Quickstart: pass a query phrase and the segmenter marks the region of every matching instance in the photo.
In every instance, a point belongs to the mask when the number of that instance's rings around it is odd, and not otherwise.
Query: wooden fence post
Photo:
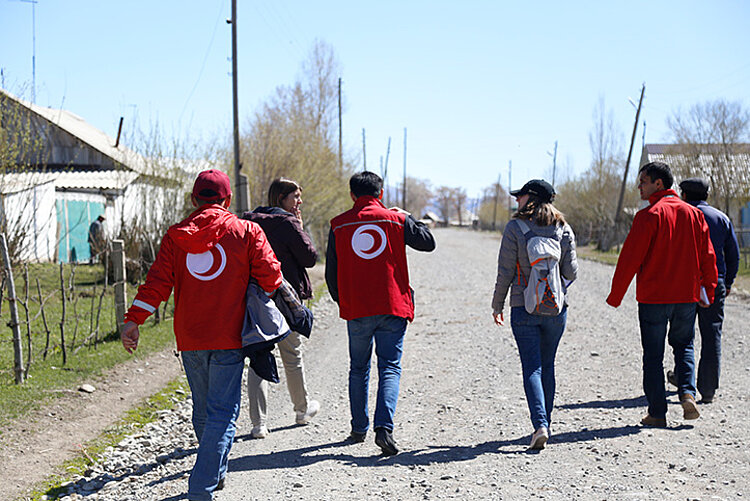
[[[11,319],[8,325],[11,327],[13,334],[14,356],[14,364],[15,382],[19,384],[24,382],[24,376],[25,372],[23,364],[23,359],[21,337],[19,322],[16,293],[7,243],[6,237],[3,232],[0,236],[0,244],[6,272],[8,289],[8,300],[10,308]]]
[[[121,331],[124,321],[124,317],[126,310],[126,291],[125,287],[126,281],[126,273],[124,247],[122,240],[112,240],[112,255],[115,301],[115,311],[118,331]]]

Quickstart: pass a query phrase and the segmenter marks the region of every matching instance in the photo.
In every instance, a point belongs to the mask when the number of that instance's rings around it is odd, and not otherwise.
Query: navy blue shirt
[[[716,256],[716,264],[719,278],[723,278],[727,289],[730,289],[737,274],[739,263],[739,245],[730,219],[722,212],[711,206],[705,201],[690,201],[689,203],[699,209],[704,213],[705,219],[709,228],[710,237]]]

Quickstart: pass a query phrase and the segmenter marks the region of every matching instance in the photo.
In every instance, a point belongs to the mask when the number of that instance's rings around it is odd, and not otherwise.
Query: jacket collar
[[[382,202],[378,198],[371,196],[362,196],[357,198],[354,204],[353,208],[358,210],[371,205],[376,205],[385,208]]]
[[[268,214],[272,214],[293,215],[285,210],[279,207],[259,206],[252,211],[255,213]]]
[[[708,206],[708,205],[707,201],[703,200],[699,200],[697,201],[688,201],[687,203],[695,207],[704,206]]]
[[[649,197],[649,205],[653,205],[663,198],[673,196],[679,198],[678,194],[672,189],[662,190],[657,192],[653,194]]]

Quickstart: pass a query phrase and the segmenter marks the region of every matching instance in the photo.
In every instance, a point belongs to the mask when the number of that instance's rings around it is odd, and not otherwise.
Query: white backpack
[[[540,236],[535,235],[526,223],[520,219],[516,219],[524,235],[531,271],[527,280],[524,276],[518,264],[518,275],[526,281],[524,293],[525,308],[528,313],[545,316],[555,316],[560,314],[564,306],[564,291],[559,268],[559,261],[561,257],[561,250],[562,228],[557,225],[554,237]]]

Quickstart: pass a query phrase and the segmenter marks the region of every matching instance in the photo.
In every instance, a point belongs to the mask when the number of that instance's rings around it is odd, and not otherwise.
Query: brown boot
[[[654,417],[648,414],[642,418],[641,423],[642,425],[650,427],[667,428],[666,418],[658,418]]]
[[[694,398],[691,394],[684,394],[680,396],[680,400],[683,410],[683,417],[687,420],[691,420],[698,419],[700,415],[697,405]]]

